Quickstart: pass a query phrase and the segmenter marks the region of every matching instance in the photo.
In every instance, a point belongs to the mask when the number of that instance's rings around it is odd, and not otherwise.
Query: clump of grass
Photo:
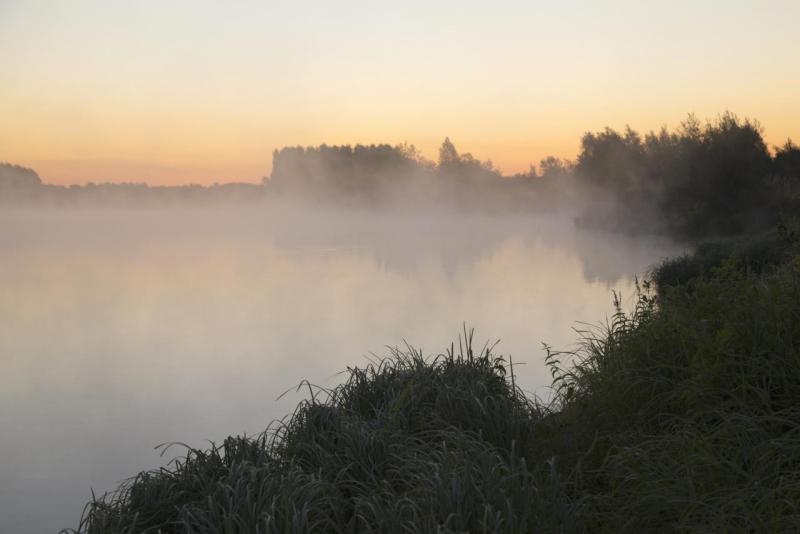
[[[757,236],[751,236],[723,241],[702,243],[697,246],[691,255],[684,255],[669,259],[661,263],[652,273],[652,280],[662,289],[675,286],[691,284],[695,280],[712,275],[714,270],[725,262],[734,264],[737,268],[753,274],[761,274],[790,260],[796,246],[800,229],[800,221],[791,219],[779,225],[777,229]]]
[[[556,372],[555,385],[562,403],[557,419],[579,435],[574,450],[559,437],[553,450],[572,451],[561,458],[574,467],[576,454],[583,453],[582,482],[572,495],[583,500],[581,525],[617,532],[663,531],[726,532],[787,532],[800,530],[800,291],[800,269],[792,261],[758,274],[745,270],[733,255],[709,275],[691,280],[693,284],[662,288],[658,296],[643,294],[632,313],[617,312],[607,330],[587,334],[583,349],[569,368]]]
[[[789,532],[800,531],[800,258],[792,240],[728,252],[691,276],[657,280],[674,265],[667,263],[654,277],[657,285],[643,283],[637,305],[628,313],[619,308],[606,326],[582,332],[581,348],[568,354],[549,351],[547,361],[553,373],[553,400],[547,403],[526,396],[516,385],[512,365],[487,347],[474,352],[472,334],[465,332],[460,344],[430,359],[409,346],[363,368],[348,369],[343,384],[329,391],[309,386],[311,394],[291,416],[257,437],[232,437],[206,450],[190,449],[167,468],[139,474],[113,493],[91,500],[76,531],[84,534],[150,532],[232,533],[249,532]],[[768,252],[757,270],[740,250],[760,250]]]
[[[488,347],[475,353],[471,333],[465,333],[462,343],[431,359],[409,346],[363,368],[348,369],[344,383],[330,391],[312,388],[310,397],[299,405],[293,415],[257,438],[233,437],[207,450],[187,449],[186,455],[166,468],[137,475],[113,493],[93,500],[88,506],[77,532],[362,532],[462,532],[466,531],[511,532],[526,531],[543,522],[568,524],[570,514],[548,504],[561,491],[548,465],[528,466],[525,454],[537,423],[548,411],[530,400],[515,386],[511,366]]]

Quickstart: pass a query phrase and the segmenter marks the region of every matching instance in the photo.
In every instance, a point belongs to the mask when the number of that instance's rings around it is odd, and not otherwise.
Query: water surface
[[[276,397],[305,378],[324,386],[335,385],[345,367],[365,364],[370,353],[384,354],[386,346],[408,342],[431,354],[442,351],[467,323],[481,342],[501,339],[497,351],[514,357],[519,384],[543,395],[550,376],[543,362],[542,342],[565,348],[575,340],[575,321],[600,322],[612,312],[612,289],[620,292],[628,303],[634,294],[633,277],[677,249],[664,241],[574,230],[569,218],[443,216],[249,210],[183,211],[5,211],[0,217],[0,531],[20,533],[52,532],[75,526],[91,489],[100,494],[126,477],[164,461],[153,446],[172,440],[199,446],[235,433],[257,433],[292,409],[305,392]]]

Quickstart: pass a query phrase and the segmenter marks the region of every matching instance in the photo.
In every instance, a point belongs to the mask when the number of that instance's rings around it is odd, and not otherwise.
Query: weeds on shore
[[[343,384],[329,391],[309,386],[310,394],[289,417],[258,437],[232,437],[204,451],[187,447],[185,455],[162,470],[141,473],[112,493],[91,500],[75,533],[460,532],[800,532],[800,257],[794,239],[783,240],[670,261],[654,272],[655,287],[644,283],[633,311],[618,309],[605,326],[583,331],[579,350],[569,353],[548,351],[547,362],[553,374],[553,399],[547,403],[525,395],[516,385],[512,365],[488,346],[475,352],[472,333],[466,331],[458,345],[430,359],[408,345],[365,367],[347,369]],[[751,250],[763,252],[755,269]]]

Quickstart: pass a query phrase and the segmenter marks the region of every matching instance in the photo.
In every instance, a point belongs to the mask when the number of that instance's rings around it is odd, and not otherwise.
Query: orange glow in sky
[[[545,156],[575,157],[581,134],[608,126],[643,131],[677,125],[691,112],[706,119],[726,110],[761,121],[768,144],[782,144],[788,136],[800,141],[799,44],[795,28],[800,9],[798,1],[744,2],[703,1],[659,3],[637,2],[437,2],[435,6],[422,2],[244,2],[64,1],[37,3],[9,0],[0,4],[0,160],[32,167],[49,183],[128,181],[169,184],[257,181],[270,172],[272,151],[285,145],[412,143],[433,160],[441,141],[448,135],[460,150],[491,161],[505,173],[524,171]]]

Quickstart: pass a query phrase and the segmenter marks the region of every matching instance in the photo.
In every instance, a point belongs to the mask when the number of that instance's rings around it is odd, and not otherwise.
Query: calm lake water
[[[255,434],[291,410],[306,392],[278,396],[304,379],[325,386],[336,385],[344,368],[365,364],[370,353],[385,354],[385,346],[408,342],[434,355],[447,347],[467,323],[481,343],[501,339],[496,351],[513,356],[519,384],[544,396],[550,375],[544,365],[542,342],[564,349],[577,339],[572,329],[579,320],[597,324],[612,312],[612,289],[621,292],[624,302],[633,302],[633,277],[678,249],[667,242],[575,230],[569,218],[477,217],[339,213],[209,209],[193,211],[0,211],[0,532],[39,533],[75,526],[92,489],[100,494],[138,471],[163,463],[154,445],[177,440],[196,446],[237,433]]]

